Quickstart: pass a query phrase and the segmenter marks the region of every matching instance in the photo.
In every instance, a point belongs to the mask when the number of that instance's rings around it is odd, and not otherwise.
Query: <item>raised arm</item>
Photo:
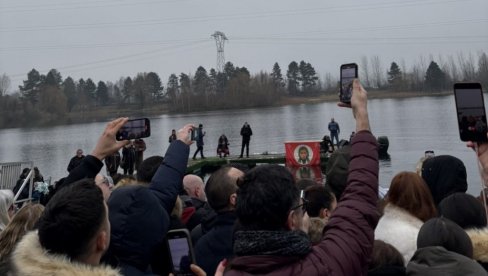
[[[183,188],[182,185],[182,180],[186,171],[189,153],[189,147],[192,143],[189,136],[191,130],[195,127],[189,123],[177,132],[177,140],[171,143],[164,157],[164,160],[153,177],[149,188],[153,192],[167,212],[170,214],[176,201],[176,197]]]
[[[374,237],[374,231],[379,219],[379,214],[376,207],[378,190],[378,176],[379,168],[376,138],[371,134],[367,110],[367,99],[366,92],[357,80],[355,80],[351,105],[356,122],[356,134],[352,141],[347,186],[339,202],[337,207],[324,230],[324,239],[314,250],[323,263],[336,275],[366,275],[368,263],[373,247]],[[344,104],[340,106],[349,106]]]

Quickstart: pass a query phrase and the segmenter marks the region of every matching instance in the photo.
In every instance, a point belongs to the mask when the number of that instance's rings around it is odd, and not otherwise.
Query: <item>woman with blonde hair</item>
[[[409,262],[417,248],[416,242],[419,230],[423,223],[431,218],[435,217],[437,213],[432,196],[422,177],[413,172],[400,172],[393,178],[388,192],[385,199],[386,205],[384,209],[384,214],[380,219],[375,231],[375,239],[384,241],[394,246],[404,257],[405,265]]]
[[[15,211],[14,200],[14,195],[12,191],[8,190],[4,189],[6,190],[0,190],[0,233],[2,232],[10,221],[10,220],[13,216]]]
[[[27,204],[18,211],[12,219],[5,229],[0,235],[0,275],[5,275],[8,271],[8,260],[10,256],[16,245],[28,231],[30,231],[34,229],[40,217],[44,210],[44,206],[40,204]]]

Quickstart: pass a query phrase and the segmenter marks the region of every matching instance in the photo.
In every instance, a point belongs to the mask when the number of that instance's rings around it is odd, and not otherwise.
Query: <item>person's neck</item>
[[[100,263],[101,256],[98,254],[91,254],[87,256],[81,256],[77,258],[73,259],[77,262],[85,264],[94,266],[98,266]]]

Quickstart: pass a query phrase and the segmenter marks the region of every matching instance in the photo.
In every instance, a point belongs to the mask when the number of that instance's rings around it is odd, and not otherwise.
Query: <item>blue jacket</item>
[[[328,130],[332,133],[339,133],[340,131],[339,125],[338,123],[334,121],[335,122],[330,122],[328,125]]]

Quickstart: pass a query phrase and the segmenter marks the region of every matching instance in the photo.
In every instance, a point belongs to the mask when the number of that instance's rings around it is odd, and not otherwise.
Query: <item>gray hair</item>
[[[14,195],[12,191],[7,189],[3,189],[5,190],[0,190],[0,231],[3,231],[7,225],[9,223],[10,219],[8,212],[8,211],[14,202],[13,201],[14,199]]]

